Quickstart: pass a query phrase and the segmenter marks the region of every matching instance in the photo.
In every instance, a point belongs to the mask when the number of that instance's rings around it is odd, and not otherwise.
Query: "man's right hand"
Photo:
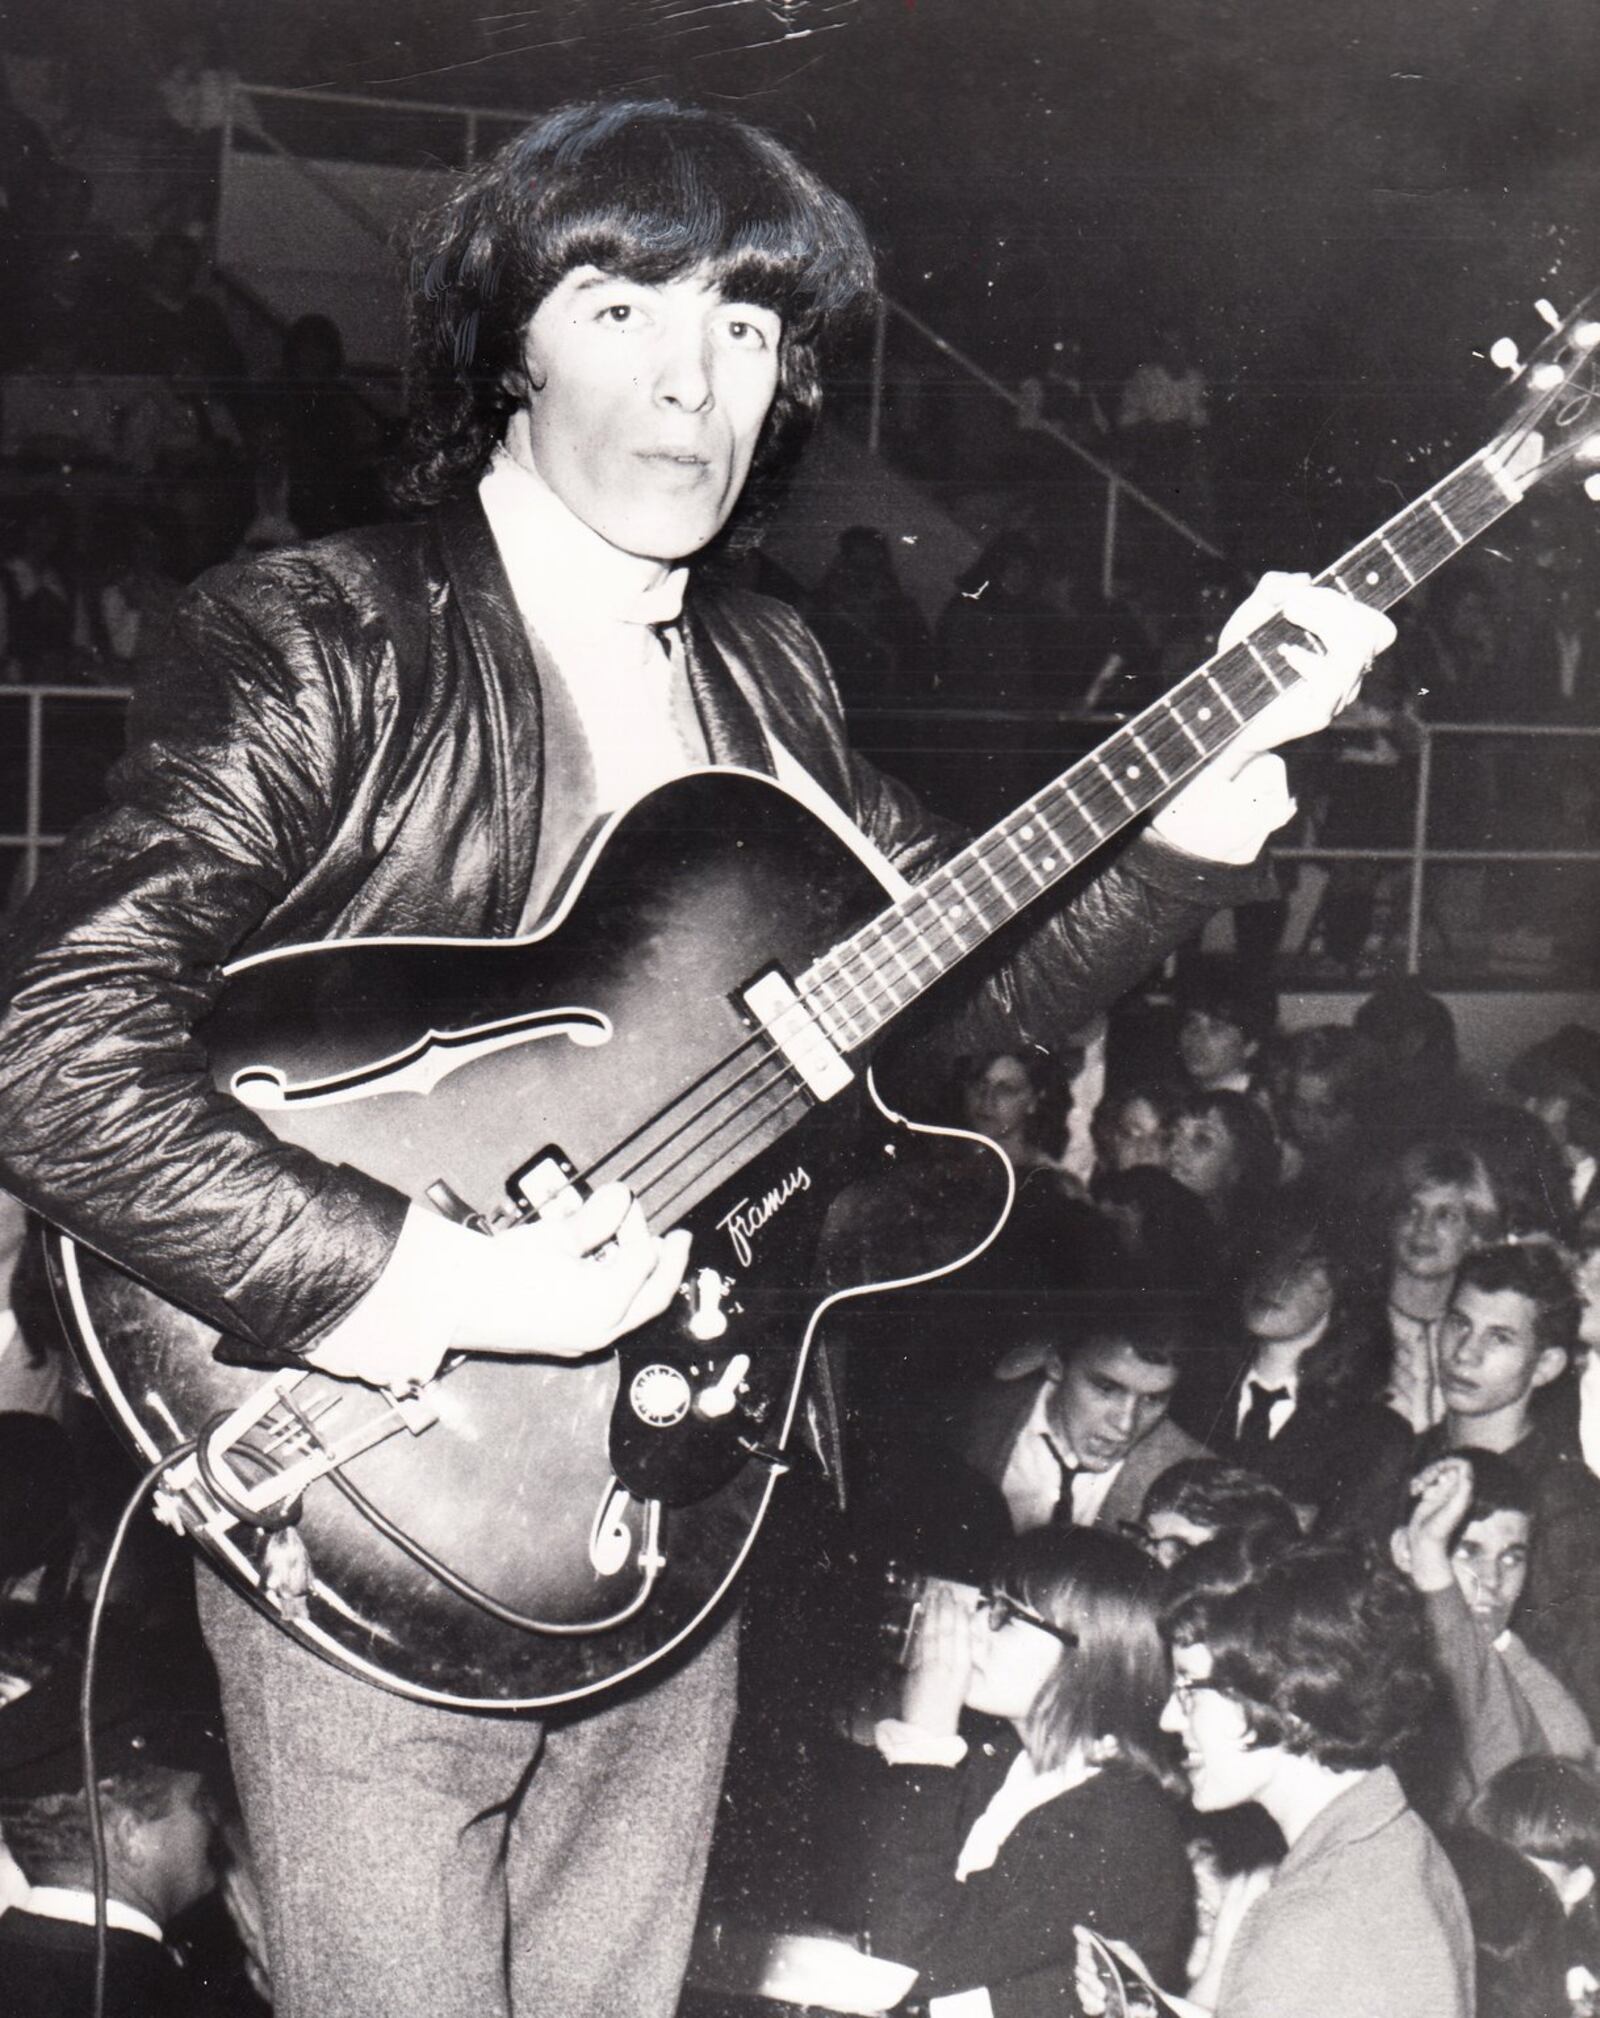
[[[590,1356],[665,1311],[683,1279],[689,1253],[689,1233],[650,1234],[641,1209],[625,1186],[601,1186],[569,1218],[540,1220],[487,1237],[414,1208],[388,1269],[355,1312],[304,1357],[317,1370],[389,1389],[413,1388],[431,1379],[450,1351],[566,1359]]]
[[[572,1216],[515,1226],[484,1243],[486,1251],[462,1284],[450,1348],[482,1353],[575,1359],[603,1350],[621,1336],[664,1312],[685,1275],[691,1237],[683,1230],[660,1236],[650,1234],[641,1207],[624,1185],[610,1184],[598,1188]]]

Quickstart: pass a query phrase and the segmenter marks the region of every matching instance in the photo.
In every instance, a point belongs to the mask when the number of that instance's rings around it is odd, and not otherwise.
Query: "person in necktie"
[[[1201,1445],[1171,1420],[1169,1413],[1190,1348],[1191,1314],[1182,1299],[1120,1293],[1072,1298],[1055,1307],[1025,1378],[991,1380],[965,1410],[955,1439],[970,1463],[1000,1486],[1015,1533],[1051,1526],[1115,1528],[1138,1520],[1148,1487],[1173,1463],[1207,1454]]]
[[[1388,1366],[1384,1339],[1353,1296],[1350,1272],[1328,1219],[1306,1201],[1287,1199],[1258,1231],[1257,1258],[1245,1280],[1238,1306],[1240,1344],[1230,1372],[1185,1419],[1220,1458],[1259,1474],[1309,1514],[1334,1524],[1362,1520],[1365,1509],[1380,1509],[1386,1521],[1394,1485],[1403,1474],[1409,1445],[1403,1422],[1380,1402]]]

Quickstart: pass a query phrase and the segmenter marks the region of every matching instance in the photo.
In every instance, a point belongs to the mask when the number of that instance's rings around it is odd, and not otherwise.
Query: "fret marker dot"
[[[1198,711],[1197,718],[1202,722],[1208,722],[1212,717],[1212,709],[1208,706],[1202,706]]]
[[[1139,769],[1138,765],[1134,764],[1127,767],[1126,775],[1130,780],[1139,778]]]
[[[1020,835],[1023,840],[1032,840],[1034,837],[1034,828],[1030,825],[1025,825],[1020,830]]]
[[[1378,571],[1374,570],[1369,570],[1364,578],[1367,585],[1376,586],[1380,583],[1381,577]]]
[[[1042,860],[1041,866],[1046,871],[1052,871],[1056,865],[1055,858],[1046,855]]]

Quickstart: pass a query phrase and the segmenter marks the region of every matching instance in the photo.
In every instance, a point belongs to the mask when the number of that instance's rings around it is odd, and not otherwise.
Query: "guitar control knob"
[[[749,1371],[750,1363],[748,1354],[738,1353],[731,1358],[717,1381],[697,1394],[694,1405],[697,1413],[706,1418],[715,1420],[729,1415],[736,1405],[738,1394]]]
[[[683,1287],[691,1310],[686,1324],[690,1335],[697,1340],[708,1341],[721,1337],[728,1330],[728,1319],[722,1307],[722,1300],[731,1284],[713,1268],[703,1267],[696,1270]]]

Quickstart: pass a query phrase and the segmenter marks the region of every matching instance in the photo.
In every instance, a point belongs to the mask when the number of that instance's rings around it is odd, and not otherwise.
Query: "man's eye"
[[[726,324],[729,337],[736,343],[744,347],[765,348],[767,343],[766,332],[754,322],[742,319],[735,319]]]
[[[600,311],[599,319],[620,325],[631,319],[634,313],[632,305],[627,303],[614,303],[608,305]]]

